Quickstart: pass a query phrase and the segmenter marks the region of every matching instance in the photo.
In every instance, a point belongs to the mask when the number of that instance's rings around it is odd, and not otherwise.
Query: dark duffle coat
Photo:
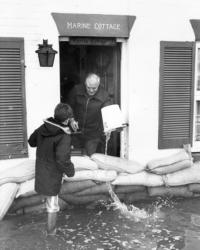
[[[66,134],[61,128],[57,127],[58,123],[52,118],[48,118],[43,124],[32,133],[28,141],[31,147],[37,147],[36,152],[35,187],[35,191],[40,194],[51,196],[57,195],[60,191],[63,173],[70,177],[74,175],[74,166],[70,159],[71,138],[70,134]]]
[[[86,90],[85,85],[81,84],[77,85],[75,85],[75,86],[70,93],[69,97],[67,101],[73,109],[75,117],[75,118],[78,122],[80,128],[82,132],[84,137],[88,139],[93,139],[100,138],[103,134],[103,125],[101,113],[101,108],[112,104],[111,100],[108,93],[104,89],[100,87],[95,95],[91,96],[88,95]]]

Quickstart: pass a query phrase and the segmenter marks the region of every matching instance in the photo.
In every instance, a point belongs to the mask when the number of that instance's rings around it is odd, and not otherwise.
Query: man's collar
[[[91,96],[89,95],[88,95],[86,90],[85,85],[82,85],[78,90],[77,94],[87,96],[85,97],[97,99],[101,101],[103,101],[103,96],[101,92],[103,91],[101,91],[102,89],[100,85],[96,93],[94,93],[96,94]]]

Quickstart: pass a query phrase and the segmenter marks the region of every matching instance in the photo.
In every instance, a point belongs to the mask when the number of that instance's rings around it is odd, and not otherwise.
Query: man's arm
[[[104,103],[103,101],[102,107],[105,107],[113,104],[113,103],[109,95],[110,94],[107,94],[107,98],[106,96]]]

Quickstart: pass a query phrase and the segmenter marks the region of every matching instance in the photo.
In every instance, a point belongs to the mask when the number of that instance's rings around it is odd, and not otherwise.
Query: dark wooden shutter
[[[158,146],[160,149],[165,148],[178,148],[183,147],[183,144],[192,144],[193,107],[194,83],[193,79],[194,69],[194,43],[190,42],[161,42],[160,67],[160,83],[159,106],[159,141]]]
[[[21,157],[27,157],[27,144],[26,121],[25,94],[24,83],[24,42],[23,38],[0,38],[0,159],[5,159]]]

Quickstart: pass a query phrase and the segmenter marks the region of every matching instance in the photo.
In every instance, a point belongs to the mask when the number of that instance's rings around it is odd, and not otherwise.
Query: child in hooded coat
[[[49,234],[55,234],[55,229],[57,217],[57,213],[59,210],[58,198],[58,194],[61,188],[63,173],[70,177],[74,176],[75,172],[73,163],[71,161],[70,148],[71,150],[71,139],[70,130],[68,126],[69,121],[73,116],[73,112],[71,108],[68,104],[60,103],[55,107],[54,116],[44,120],[44,124],[43,124],[32,133],[28,141],[31,147],[36,147],[35,183],[35,191],[39,194],[46,195],[46,204],[48,216],[47,230]]]

